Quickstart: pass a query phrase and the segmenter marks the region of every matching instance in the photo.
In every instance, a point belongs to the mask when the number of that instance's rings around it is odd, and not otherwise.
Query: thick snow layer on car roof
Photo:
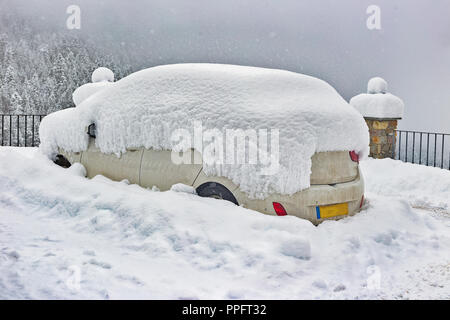
[[[53,113],[44,118],[40,128],[41,150],[49,156],[55,156],[59,147],[68,151],[84,151],[88,145],[87,126],[95,122],[97,129],[96,144],[102,152],[119,154],[132,146],[159,149],[176,148],[170,136],[178,129],[192,129],[194,121],[201,121],[203,129],[217,129],[223,132],[227,129],[266,129],[270,132],[269,139],[279,130],[279,167],[275,174],[265,175],[260,174],[267,164],[204,164],[204,171],[208,174],[228,177],[251,197],[262,198],[271,193],[292,194],[310,186],[311,156],[316,152],[346,150],[356,150],[362,157],[367,154],[369,136],[367,127],[361,115],[353,108],[327,83],[316,78],[287,71],[250,67],[213,64],[178,64],[150,68],[131,74],[91,97],[77,107]]]

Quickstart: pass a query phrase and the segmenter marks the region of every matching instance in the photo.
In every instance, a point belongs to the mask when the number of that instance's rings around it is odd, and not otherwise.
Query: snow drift
[[[406,201],[380,195],[378,186],[367,185],[367,203],[358,215],[337,221],[326,221],[317,227],[308,221],[291,216],[278,217],[265,215],[219,200],[199,197],[186,192],[156,192],[122,182],[115,182],[99,175],[90,181],[77,173],[57,166],[31,148],[2,148],[0,153],[0,299],[393,299],[449,299],[450,220],[446,217],[434,217],[424,211],[411,209]],[[384,181],[385,189],[425,190],[430,185],[427,179],[417,180],[408,176],[438,176],[439,172],[430,168],[390,161],[371,160],[368,164],[375,170],[367,170],[363,160],[363,173],[369,181]],[[81,276],[78,288],[70,281],[74,266]],[[447,200],[447,194],[437,192],[435,196]],[[448,181],[448,174],[440,169],[443,179]]]
[[[395,197],[408,200],[414,207],[430,207],[450,211],[450,172],[449,170],[403,162],[398,160],[386,159],[373,159],[369,158],[360,164],[364,174],[371,177],[371,179],[366,179],[365,184],[366,188],[379,195]],[[382,172],[384,174],[377,174]]]
[[[204,165],[204,171],[208,174],[228,177],[251,197],[263,198],[270,193],[292,194],[310,186],[311,156],[316,152],[346,150],[356,150],[363,158],[367,153],[369,137],[367,127],[361,115],[353,108],[327,83],[316,78],[287,71],[240,66],[207,64],[179,64],[154,67],[137,72],[112,84],[74,108],[57,112],[44,118],[40,126],[41,150],[49,157],[54,157],[59,146],[67,151],[84,151],[88,145],[87,126],[95,122],[97,129],[96,144],[102,152],[119,154],[131,147],[141,147],[159,149],[172,149],[174,145],[170,138],[175,129],[193,128],[193,121],[201,121],[203,129],[218,129],[223,132],[227,129],[279,130],[279,170],[277,174],[268,176],[257,175],[265,165],[235,164]]]

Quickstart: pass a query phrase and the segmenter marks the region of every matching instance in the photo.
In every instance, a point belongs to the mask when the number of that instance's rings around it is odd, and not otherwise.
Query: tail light
[[[277,202],[273,202],[273,207],[275,211],[278,216],[283,216],[287,215],[287,213],[285,209],[281,204]]]
[[[351,160],[355,162],[359,163],[359,158],[358,154],[354,151],[351,151],[349,152]]]

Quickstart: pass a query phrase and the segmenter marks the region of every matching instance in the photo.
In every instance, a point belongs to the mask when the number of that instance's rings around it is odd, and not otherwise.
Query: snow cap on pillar
[[[380,77],[374,77],[369,80],[367,87],[367,93],[360,94],[350,99],[350,104],[362,114],[364,118],[391,119],[400,119],[403,117],[404,107],[403,101],[399,98],[387,92],[388,85],[386,81]]]
[[[91,79],[92,83],[102,82],[103,81],[114,82],[114,74],[110,69],[103,67],[98,67],[92,74],[92,75]]]
[[[382,93],[383,94],[387,93],[387,89],[388,87],[387,83],[383,78],[379,77],[374,77],[369,80],[367,88],[367,93],[372,94]]]

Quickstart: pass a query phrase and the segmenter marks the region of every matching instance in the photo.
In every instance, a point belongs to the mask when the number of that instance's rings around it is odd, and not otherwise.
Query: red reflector
[[[283,216],[287,215],[287,213],[285,209],[281,204],[277,202],[273,202],[273,207],[275,211],[278,216]]]
[[[364,203],[364,194],[361,199],[360,205],[359,208],[363,208],[362,207]]]
[[[350,157],[352,161],[360,163],[359,162],[359,158],[358,154],[354,151],[350,151],[350,153],[349,151]]]

